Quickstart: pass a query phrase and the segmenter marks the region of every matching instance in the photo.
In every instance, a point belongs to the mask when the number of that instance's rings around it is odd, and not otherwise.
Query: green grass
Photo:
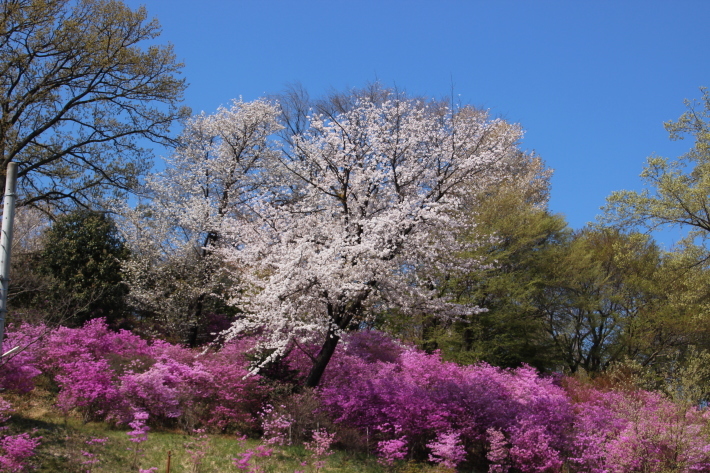
[[[36,472],[43,473],[86,473],[91,466],[81,463],[88,458],[81,451],[88,451],[96,455],[99,461],[91,467],[91,473],[131,473],[157,466],[157,473],[166,472],[169,451],[170,455],[170,473],[209,473],[246,472],[233,465],[232,459],[248,449],[252,449],[261,444],[256,440],[239,440],[236,435],[209,435],[205,455],[197,466],[185,448],[201,440],[196,436],[191,436],[179,431],[151,429],[146,442],[139,444],[130,442],[126,432],[130,429],[113,427],[107,424],[94,422],[85,423],[77,416],[64,416],[51,406],[50,397],[35,394],[29,396],[9,398],[16,410],[8,424],[12,433],[34,431],[33,436],[42,436],[42,442],[33,461]],[[373,455],[335,450],[319,473],[383,473],[387,472],[410,473],[432,473],[445,471],[430,465],[411,463],[403,463],[390,467],[381,466]],[[297,470],[307,473],[316,472],[310,453],[301,446],[277,447],[269,457],[254,458],[251,464],[260,467],[263,473],[292,473]],[[86,441],[94,438],[109,438],[105,445],[87,445]]]

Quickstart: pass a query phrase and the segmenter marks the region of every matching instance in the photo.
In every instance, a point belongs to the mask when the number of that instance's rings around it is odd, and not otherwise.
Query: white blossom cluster
[[[236,218],[248,211],[248,202],[262,186],[265,171],[264,164],[274,159],[274,148],[269,142],[270,138],[280,127],[277,122],[278,108],[266,101],[243,102],[235,100],[229,108],[221,108],[213,115],[200,114],[187,122],[176,151],[166,162],[166,171],[148,178],[145,191],[150,203],[118,211],[124,216],[121,228],[135,256],[123,266],[131,291],[131,297],[137,306],[152,311],[160,317],[162,323],[174,326],[174,331],[180,333],[199,321],[194,320],[197,303],[207,295],[213,294],[222,284],[221,261],[208,249],[219,242],[225,217]]]
[[[242,285],[231,301],[246,313],[233,326],[230,334],[263,329],[265,347],[270,356],[265,363],[281,356],[296,342],[312,341],[321,344],[324,337],[338,337],[342,331],[365,322],[376,313],[392,308],[404,313],[423,312],[447,316],[463,315],[477,308],[462,307],[437,296],[436,281],[420,279],[423,274],[442,274],[476,262],[455,257],[464,247],[456,238],[463,222],[453,217],[464,193],[476,192],[504,177],[505,162],[515,155],[522,130],[501,120],[489,120],[486,113],[468,108],[454,110],[404,99],[394,99],[378,104],[363,100],[347,113],[311,116],[309,131],[292,139],[292,145],[278,154],[273,180],[253,203],[254,218],[229,218],[229,235],[234,243],[219,250],[231,267],[239,269]]]
[[[392,96],[380,102],[360,99],[345,113],[311,114],[306,132],[282,141],[274,136],[281,129],[277,104],[261,100],[250,102],[235,101],[231,108],[193,118],[187,125],[177,152],[168,160],[165,172],[148,181],[151,203],[128,212],[126,229],[139,257],[126,266],[134,298],[167,316],[183,313],[185,318],[200,295],[214,291],[226,271],[232,276],[233,288],[229,302],[244,312],[228,333],[228,337],[247,331],[263,333],[264,364],[284,355],[292,346],[338,339],[342,331],[362,324],[378,313],[393,309],[405,314],[419,312],[454,317],[475,311],[438,297],[436,275],[474,269],[477,261],[456,257],[466,248],[457,238],[473,220],[456,218],[455,210],[470,196],[510,176],[508,163],[521,154],[517,146],[522,129],[469,107],[451,109],[440,104]],[[189,287],[176,291],[178,283]],[[168,270],[182,264],[181,271]]]

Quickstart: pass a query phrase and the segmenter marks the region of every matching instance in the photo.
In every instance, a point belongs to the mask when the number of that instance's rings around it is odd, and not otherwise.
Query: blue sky
[[[550,209],[565,216],[574,229],[594,220],[606,198],[613,190],[642,188],[638,176],[648,155],[676,157],[692,146],[692,141],[670,142],[662,122],[676,119],[684,110],[683,99],[700,98],[699,86],[710,86],[710,1],[704,0],[587,0],[410,1],[232,0],[126,0],[130,7],[145,5],[150,17],[156,17],[164,28],[160,41],[173,43],[177,57],[185,63],[184,74],[190,84],[185,101],[195,112],[214,112],[218,106],[240,96],[247,100],[282,91],[288,83],[300,82],[315,98],[333,89],[342,90],[376,80],[414,94],[440,98],[454,93],[463,102],[489,109],[492,114],[520,124],[527,130],[522,148],[537,152],[554,171]],[[673,234],[660,237],[671,242]]]

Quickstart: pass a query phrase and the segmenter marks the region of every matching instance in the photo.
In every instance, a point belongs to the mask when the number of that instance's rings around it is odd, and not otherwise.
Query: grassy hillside
[[[78,415],[64,415],[52,406],[52,397],[45,392],[38,390],[30,394],[21,396],[4,396],[13,404],[15,411],[8,423],[10,433],[29,432],[42,437],[41,445],[32,461],[36,472],[99,473],[128,473],[157,468],[156,472],[162,473],[167,471],[168,456],[170,451],[170,473],[220,473],[224,472],[275,473],[309,472],[372,473],[396,472],[403,473],[432,473],[446,471],[433,466],[403,462],[392,466],[379,465],[374,456],[364,453],[348,453],[337,450],[326,458],[323,467],[318,469],[312,454],[302,446],[275,447],[270,455],[262,457],[254,456],[241,470],[232,460],[243,457],[244,452],[255,449],[262,444],[257,440],[239,438],[235,435],[188,435],[176,429],[151,429],[146,442],[136,443],[130,441],[127,428],[117,428],[104,423],[90,422],[84,423]],[[93,439],[108,439],[103,443],[88,444]]]

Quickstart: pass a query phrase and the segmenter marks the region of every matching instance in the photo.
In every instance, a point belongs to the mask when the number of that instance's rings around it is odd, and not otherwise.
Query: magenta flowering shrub
[[[487,464],[484,451],[488,446],[489,428],[504,433],[510,464],[521,471],[554,471],[562,462],[561,458],[569,442],[569,428],[572,424],[574,412],[571,401],[562,388],[549,378],[542,378],[530,367],[505,370],[486,365],[462,366],[442,361],[438,353],[430,354],[411,348],[398,347],[394,361],[382,361],[388,358],[360,356],[357,350],[342,349],[334,358],[326,373],[320,393],[323,405],[336,422],[376,433],[380,454],[389,459],[402,458],[406,452],[415,457],[427,458],[451,468],[467,459]]]
[[[89,321],[82,327],[77,329],[61,327],[53,331],[43,340],[41,352],[42,356],[41,369],[54,380],[59,389],[57,406],[66,411],[76,409],[80,411],[86,420],[112,419],[122,421],[126,419],[125,412],[129,410],[129,405],[120,393],[118,378],[130,368],[147,363],[151,355],[151,349],[148,343],[126,330],[115,332],[110,330],[103,319],[94,319]]]
[[[197,403],[193,407],[196,414],[205,425],[220,430],[224,430],[229,428],[250,429],[258,425],[257,417],[265,395],[265,389],[259,385],[259,377],[250,375],[248,371],[248,361],[245,355],[251,347],[252,342],[234,339],[226,343],[219,351],[206,353],[197,358],[202,369],[210,375],[210,380],[200,386],[200,396]]]
[[[35,454],[35,450],[40,444],[41,437],[32,438],[29,433],[22,433],[15,435],[9,435],[0,437],[0,472],[18,472],[25,471],[27,467],[27,460]]]
[[[294,420],[289,414],[277,411],[271,404],[266,404],[260,413],[261,425],[263,432],[262,440],[269,445],[291,445],[291,435],[290,435]],[[285,408],[285,406],[280,407]]]
[[[148,440],[148,433],[150,429],[147,425],[147,421],[149,417],[148,413],[134,408],[132,415],[132,420],[128,424],[133,430],[127,432],[130,442],[133,442],[132,453],[132,459],[131,470],[135,470],[138,465],[138,460],[143,452],[140,445]]]
[[[343,351],[349,355],[359,358],[368,363],[381,362],[396,363],[406,348],[403,344],[393,339],[389,336],[381,332],[373,330],[366,330],[347,334],[346,342],[343,346]]]
[[[331,447],[334,444],[336,435],[335,433],[328,433],[326,429],[320,429],[312,431],[312,439],[310,442],[306,442],[304,446],[308,450],[317,458],[322,458],[332,454]]]
[[[522,471],[535,473],[556,472],[560,471],[564,463],[563,456],[561,450],[565,445],[552,435],[549,426],[537,423],[531,419],[524,419],[509,429],[509,441],[511,445],[509,452],[511,463]]]
[[[113,331],[108,328],[105,319],[98,318],[90,320],[80,328],[60,327],[50,333],[44,344],[45,348],[43,354],[45,358],[44,367],[50,370],[65,362],[70,362],[83,354],[85,358],[98,359],[105,359],[110,362],[113,369],[120,373],[131,363],[142,358],[150,358],[153,354],[153,348],[146,341],[126,330]]]
[[[541,377],[530,367],[507,370],[484,364],[462,366],[443,361],[438,353],[428,354],[397,342],[378,332],[365,331],[345,337],[326,371],[316,399],[296,395],[273,407],[264,403],[267,393],[256,376],[248,376],[246,354],[253,344],[248,340],[232,340],[219,349],[202,353],[162,341],[148,342],[127,331],[112,332],[102,320],[93,320],[79,329],[59,328],[44,336],[47,327],[23,325],[9,328],[4,350],[20,345],[23,350],[0,362],[1,387],[21,393],[30,390],[40,371],[58,388],[57,405],[66,410],[76,410],[91,419],[103,419],[127,424],[133,429],[129,434],[138,444],[148,431],[147,422],[177,424],[190,431],[198,426],[218,431],[254,429],[260,418],[266,444],[286,444],[293,437],[313,438],[308,446],[317,458],[313,465],[317,470],[334,437],[288,406],[294,404],[327,420],[348,428],[338,431],[338,443],[359,442],[373,448],[385,465],[411,457],[436,463],[447,469],[466,468],[497,473],[535,473],[710,472],[710,410],[675,403],[657,393],[638,390],[602,389],[570,379],[562,383],[551,377]],[[40,442],[28,433],[10,434],[0,435],[0,471],[20,471]],[[308,371],[310,360],[301,349],[294,349],[284,363],[292,370]],[[242,470],[258,471],[250,462],[264,452],[246,451],[234,464]],[[9,404],[0,399],[0,424],[8,420]],[[86,452],[87,461],[95,461],[92,452]]]
[[[136,409],[133,413],[132,420],[128,425],[134,430],[127,432],[130,442],[138,443],[142,443],[148,440],[148,433],[150,429],[147,425],[147,421],[149,417],[149,413]]]
[[[459,464],[465,460],[466,452],[461,441],[459,433],[453,432],[442,433],[433,441],[425,445],[432,451],[429,455],[429,461],[435,462],[440,464],[446,468],[453,469]]]
[[[647,472],[651,473],[671,471],[688,472],[701,472],[710,471],[710,439],[708,433],[710,411],[673,403],[659,394],[640,390],[634,391],[602,391],[570,382],[570,392],[580,400],[574,405],[577,412],[569,461],[574,470],[595,473]]]
[[[338,345],[336,358],[342,355],[365,362],[364,366],[377,361],[395,363],[399,360],[399,356],[406,348],[402,343],[381,332],[373,330],[347,333],[342,343]],[[304,382],[312,366],[312,358],[318,354],[319,346],[312,344],[299,344],[291,349],[283,361],[288,369],[296,373],[296,381]],[[332,372],[331,368],[326,372]]]
[[[312,432],[312,441],[304,443],[304,447],[311,453],[311,464],[316,473],[321,471],[324,467],[326,463],[325,458],[332,454],[331,446],[335,441],[336,434],[332,433],[328,433],[326,429],[317,429]]]
[[[30,392],[34,387],[34,378],[40,374],[39,358],[42,337],[47,331],[46,326],[42,325],[35,326],[23,323],[19,328],[11,324],[7,326],[6,337],[2,344],[2,354],[14,348],[19,347],[19,351],[0,360],[0,387],[4,389],[22,393]]]
[[[507,442],[504,434],[499,430],[490,428],[487,430],[488,440],[488,451],[486,458],[489,462],[489,473],[505,473],[509,471],[508,460],[509,459]]]
[[[195,394],[194,386],[209,381],[209,375],[200,369],[174,360],[167,359],[163,361],[158,361],[145,371],[141,372],[128,371],[125,375],[120,377],[120,392],[122,396],[131,406],[150,412],[152,416],[160,418],[177,418],[181,416],[186,408],[185,404],[191,401]]]
[[[121,377],[121,394],[131,405],[139,407],[159,418],[180,418],[185,428],[192,429],[197,423],[220,430],[238,427],[254,427],[255,415],[262,401],[257,377],[249,377],[244,356],[245,347],[233,340],[217,352],[211,352],[195,356],[195,352],[182,348],[161,344],[161,351],[157,356],[158,361],[145,371],[141,372],[130,371]]]
[[[47,331],[45,327],[22,326],[18,330],[10,327],[5,345],[33,340],[29,347],[0,368],[3,387],[22,392],[32,390],[34,378],[41,372],[45,373],[58,388],[57,405],[65,411],[77,410],[88,420],[109,420],[121,423],[130,423],[136,410],[147,413],[152,422],[179,422],[189,430],[198,424],[219,430],[252,427],[256,426],[256,414],[263,399],[257,376],[248,376],[245,354],[249,347],[248,341],[233,340],[218,350],[205,353],[157,340],[150,343],[128,331],[111,331],[103,319],[93,319],[80,328],[60,327],[38,340],[37,335]]]
[[[401,437],[387,440],[379,441],[377,445],[377,451],[379,455],[381,464],[391,465],[396,461],[406,458],[408,451],[408,443],[406,435]]]
[[[40,443],[41,437],[32,438],[28,432],[12,435],[4,435],[0,436],[0,472],[18,472],[25,471],[27,467],[27,460],[33,456]],[[5,423],[9,419],[9,415],[12,410],[11,404],[0,397],[0,423]],[[6,431],[8,427],[2,426],[0,431]]]
[[[66,411],[77,409],[82,412],[86,420],[104,418],[109,414],[117,412],[124,403],[115,384],[115,373],[105,359],[93,359],[89,353],[83,353],[74,361],[61,362],[59,371],[55,378],[60,390],[57,399],[57,406]]]

